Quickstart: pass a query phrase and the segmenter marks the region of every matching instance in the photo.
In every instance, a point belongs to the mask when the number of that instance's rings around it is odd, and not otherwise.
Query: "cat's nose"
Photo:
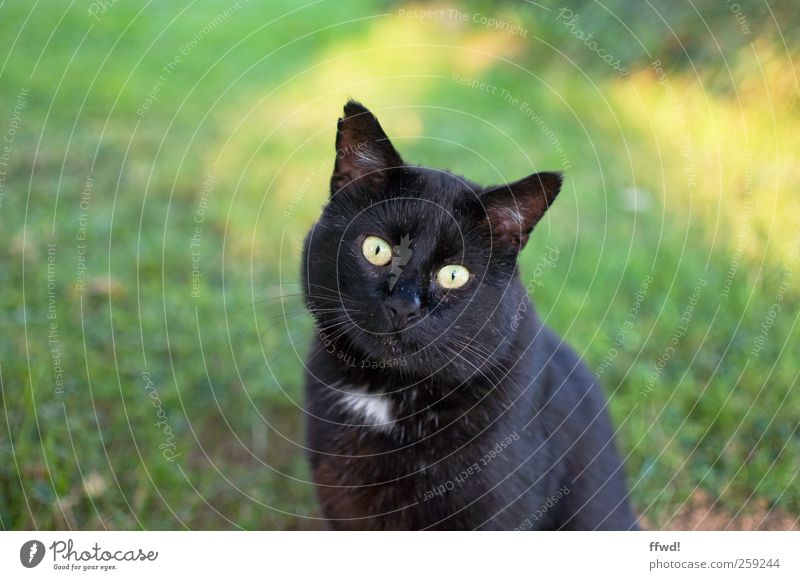
[[[419,297],[416,295],[411,296],[394,296],[387,299],[386,306],[387,315],[395,330],[401,330],[420,316],[421,309]]]

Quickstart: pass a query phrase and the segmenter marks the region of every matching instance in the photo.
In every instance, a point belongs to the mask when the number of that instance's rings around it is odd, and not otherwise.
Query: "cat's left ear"
[[[492,243],[508,250],[519,252],[526,244],[530,233],[556,198],[562,185],[562,174],[555,172],[543,172],[534,174],[512,183],[490,189],[481,195],[480,199],[491,230]]]
[[[378,187],[392,170],[403,165],[402,160],[372,112],[358,102],[350,100],[344,107],[344,116],[338,120],[336,142],[336,157],[334,171],[331,180],[331,196],[351,185],[366,185],[370,187]]]

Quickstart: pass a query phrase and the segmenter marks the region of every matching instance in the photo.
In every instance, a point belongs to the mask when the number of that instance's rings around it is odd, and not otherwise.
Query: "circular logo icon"
[[[23,566],[27,568],[33,568],[40,564],[45,555],[45,547],[43,543],[37,540],[30,540],[23,544],[20,550],[20,560]]]

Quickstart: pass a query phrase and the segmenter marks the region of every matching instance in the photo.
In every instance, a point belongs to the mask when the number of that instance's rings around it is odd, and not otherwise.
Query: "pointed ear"
[[[491,230],[492,242],[501,248],[518,252],[524,247],[532,230],[553,202],[560,190],[562,182],[562,175],[553,171],[534,174],[512,183],[487,190],[480,198]]]
[[[359,103],[351,100],[344,106],[344,117],[338,120],[336,143],[336,158],[334,170],[331,180],[331,196],[335,195],[340,190],[357,181],[373,187],[379,186],[386,177],[388,171],[404,164],[373,114],[365,107]]]

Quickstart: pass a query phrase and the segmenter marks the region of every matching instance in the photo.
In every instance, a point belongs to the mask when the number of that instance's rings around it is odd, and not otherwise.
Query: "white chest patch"
[[[379,394],[368,394],[364,388],[346,390],[342,394],[341,403],[357,417],[358,422],[380,431],[389,432],[393,426],[392,406],[391,401],[387,396]]]

